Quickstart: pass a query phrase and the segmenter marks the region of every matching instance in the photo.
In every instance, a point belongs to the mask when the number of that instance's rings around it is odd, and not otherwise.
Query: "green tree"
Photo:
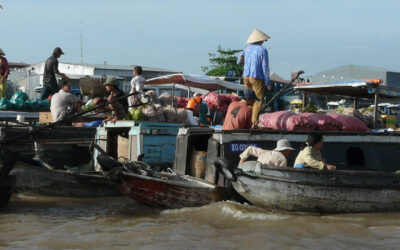
[[[234,70],[236,76],[241,76],[243,72],[243,65],[238,65],[237,62],[238,58],[237,54],[243,50],[223,49],[221,45],[219,45],[215,53],[209,53],[209,57],[210,65],[201,67],[202,71],[208,76],[226,76],[229,70]]]

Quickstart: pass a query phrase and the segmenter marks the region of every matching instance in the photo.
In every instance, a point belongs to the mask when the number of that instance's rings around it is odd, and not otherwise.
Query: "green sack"
[[[25,108],[29,110],[33,110],[34,111],[39,110],[39,105],[38,101],[27,100],[25,103]]]
[[[14,108],[19,109],[25,109],[26,105],[25,106],[25,102],[30,99],[29,98],[27,94],[21,91],[16,91],[18,92],[15,92],[10,101]]]
[[[38,109],[40,110],[44,110],[46,111],[50,109],[50,101],[47,99],[43,100],[38,102]]]
[[[12,108],[10,107],[11,105],[8,99],[6,98],[2,98],[0,101],[0,110],[4,110]]]

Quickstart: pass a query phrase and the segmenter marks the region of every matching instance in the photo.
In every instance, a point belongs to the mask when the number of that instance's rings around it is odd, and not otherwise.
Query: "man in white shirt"
[[[243,163],[250,156],[257,157],[257,161],[263,165],[269,167],[287,167],[287,159],[293,149],[289,141],[285,139],[277,141],[277,147],[273,150],[266,150],[252,146],[249,146],[240,156],[241,159],[239,164]]]
[[[57,93],[52,96],[51,100],[51,104],[50,108],[53,121],[54,122],[62,120],[76,113],[81,111],[81,107],[82,103],[80,99],[76,96],[71,93],[71,84],[67,81],[63,81],[61,89]]]
[[[139,91],[143,91],[144,85],[144,84],[146,81],[146,80],[142,75],[142,73],[143,71],[141,66],[135,66],[133,70],[133,74],[134,76],[131,81],[131,89],[130,93],[138,92]],[[134,95],[129,98],[129,106],[131,106],[135,104],[136,102],[136,96]]]

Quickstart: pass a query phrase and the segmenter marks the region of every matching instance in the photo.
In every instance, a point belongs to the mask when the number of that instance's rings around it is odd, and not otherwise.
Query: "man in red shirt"
[[[3,56],[5,56],[5,54],[1,48],[0,51],[0,99],[6,97],[6,92],[7,86],[6,84],[9,73],[9,67],[7,59]]]
[[[244,93],[244,97],[242,101],[233,102],[229,105],[228,109],[223,126],[223,130],[249,129],[251,128],[252,124],[252,107],[256,101],[260,101],[259,100],[255,93],[252,89],[246,89]]]

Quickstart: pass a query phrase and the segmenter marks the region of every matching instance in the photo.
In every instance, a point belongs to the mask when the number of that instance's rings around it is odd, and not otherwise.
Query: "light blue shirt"
[[[244,55],[244,66],[243,77],[250,77],[263,80],[265,81],[265,85],[269,85],[269,66],[268,53],[267,49],[260,45],[249,44],[240,55],[241,56]],[[239,58],[240,61],[240,56]]]

